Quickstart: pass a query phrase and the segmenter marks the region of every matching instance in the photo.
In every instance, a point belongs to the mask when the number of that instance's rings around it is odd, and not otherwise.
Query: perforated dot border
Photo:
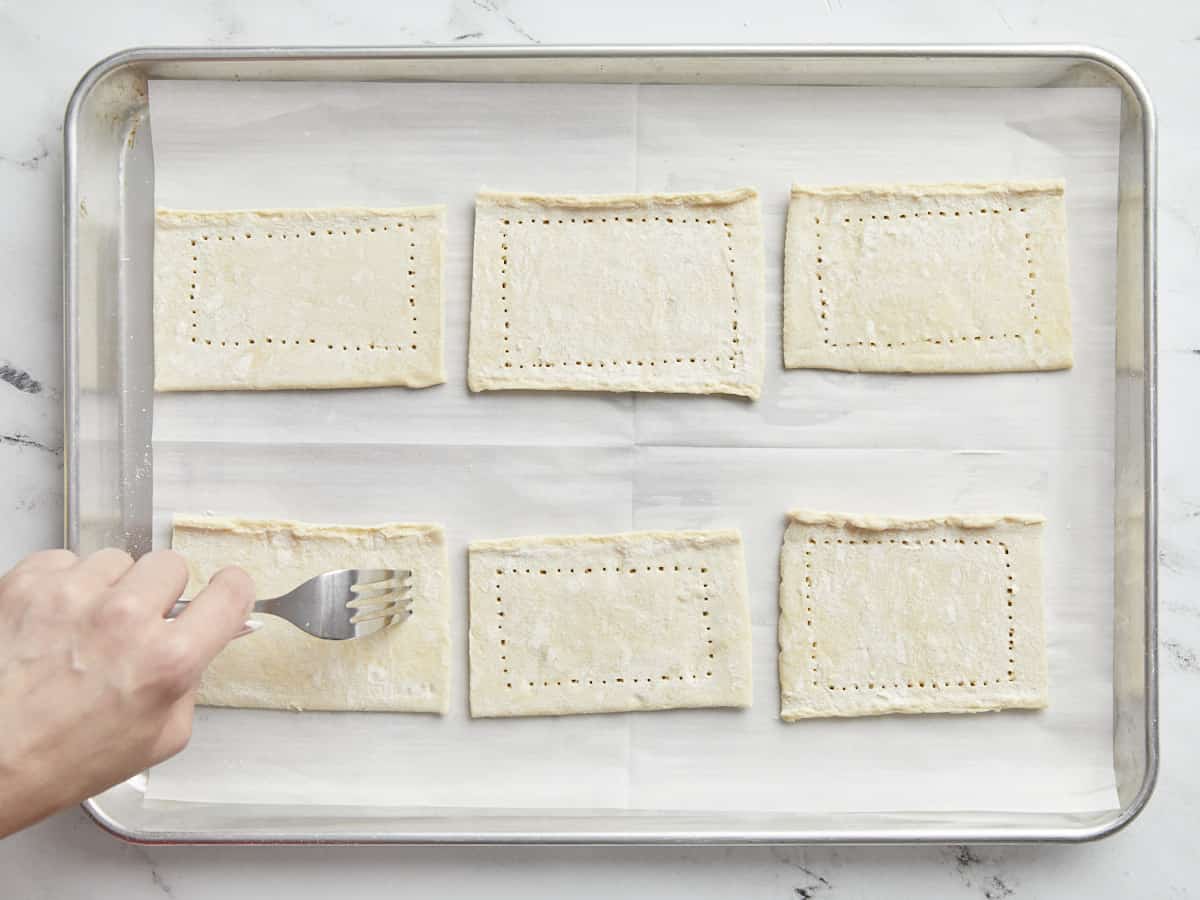
[[[984,206],[977,209],[926,209],[893,215],[880,213],[854,217],[844,216],[826,220],[814,215],[815,259],[814,273],[817,284],[818,313],[822,324],[822,345],[834,349],[857,347],[892,349],[918,343],[933,346],[978,343],[1009,339],[1020,340],[1027,336],[1020,332],[1003,332],[996,334],[958,335],[886,341],[864,340],[836,342],[832,340],[829,319],[831,308],[824,281],[829,264],[826,258],[820,228],[832,226],[840,218],[843,225],[866,224],[872,221],[904,221],[935,217],[951,219],[962,217],[964,213],[969,217],[1011,213],[1024,214],[1030,211],[1029,206]],[[1026,254],[1025,261],[1028,268],[1026,294],[1032,318],[1032,335],[1041,336],[1036,301],[1036,271],[1033,267],[1032,232],[1026,231],[1023,235],[1022,248]]]
[[[941,538],[937,539],[858,539],[809,537],[804,552],[805,573],[804,578],[805,618],[809,641],[808,651],[811,686],[818,689],[823,685],[831,692],[841,692],[905,687],[909,689],[974,688],[1016,681],[1014,604],[1016,595],[1016,582],[1011,570],[1011,549],[1005,541],[990,539]],[[833,683],[820,677],[817,635],[814,620],[813,582],[811,573],[813,549],[823,546],[863,545],[933,546],[952,545],[992,545],[1002,551],[1006,577],[1005,592],[1007,627],[1008,670],[1004,676],[947,679],[935,678],[869,681],[864,684],[856,682],[844,684]]]
[[[494,630],[498,643],[497,648],[506,689],[512,690],[517,687],[542,688],[556,687],[609,686],[631,687],[638,684],[687,683],[701,683],[714,675],[713,667],[716,657],[716,645],[712,635],[710,567],[661,563],[636,566],[623,564],[566,567],[498,567],[494,569],[491,585],[496,601]],[[705,622],[705,651],[709,666],[702,672],[669,673],[628,677],[624,675],[599,675],[556,678],[552,680],[513,676],[508,658],[509,638],[505,629],[506,611],[504,607],[505,587],[501,579],[524,575],[539,577],[551,575],[584,576],[613,574],[634,576],[656,572],[663,573],[697,574],[702,592],[700,615]]]
[[[286,347],[306,346],[327,351],[354,352],[385,352],[416,351],[419,345],[419,313],[416,302],[417,252],[415,222],[392,221],[386,224],[331,228],[327,227],[311,227],[297,230],[285,227],[255,231],[243,229],[218,234],[212,231],[203,231],[196,237],[189,239],[191,251],[191,274],[188,297],[190,313],[190,345],[230,349],[263,345]],[[301,240],[309,238],[366,236],[391,232],[408,237],[407,292],[411,336],[409,342],[379,343],[373,341],[349,343],[324,337],[293,338],[270,335],[219,339],[200,336],[201,306],[197,301],[200,268],[197,250],[204,242],[247,241],[257,238],[269,240]]]
[[[740,311],[736,278],[736,252],[734,246],[733,223],[722,218],[672,215],[534,216],[514,218],[510,215],[500,219],[500,300],[503,319],[501,334],[505,369],[596,368],[645,367],[651,368],[714,363],[728,365],[733,372],[738,369],[741,341],[739,323]],[[720,226],[724,229],[729,266],[731,317],[731,343],[733,350],[728,356],[683,355],[677,354],[639,358],[602,358],[563,360],[537,359],[514,363],[511,351],[511,298],[509,292],[509,241],[513,227],[532,225],[603,225],[611,222],[615,224],[636,224],[656,222],[671,224],[699,224],[707,226]]]

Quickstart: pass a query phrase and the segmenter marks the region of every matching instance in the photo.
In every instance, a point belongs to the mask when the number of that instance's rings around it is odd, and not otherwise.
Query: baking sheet
[[[155,545],[166,546],[174,511],[345,522],[428,521],[446,526],[451,555],[454,652],[450,716],[200,710],[190,748],[149,774],[148,800],[390,805],[440,809],[839,811],[1092,811],[1117,807],[1112,760],[1112,551],[1116,167],[1120,96],[1112,89],[883,89],[759,86],[153,82],[150,101],[158,206],[194,208],[447,204],[447,384],[433,389],[158,395],[154,405]],[[721,189],[752,185],[761,193],[765,236],[768,366],[762,401],[709,397],[468,393],[465,380],[474,191],[478,189],[592,193]],[[1076,366],[1068,372],[967,376],[902,376],[782,370],[779,354],[783,228],[790,184],[1065,177]],[[1051,706],[1043,712],[779,722],[775,665],[778,558],[787,508],[802,507],[892,514],[1039,512],[1046,516],[1046,596]],[[466,544],[471,540],[532,534],[736,526],[745,540],[754,633],[755,701],[751,710],[702,710],[518,720],[469,720],[466,699]]]

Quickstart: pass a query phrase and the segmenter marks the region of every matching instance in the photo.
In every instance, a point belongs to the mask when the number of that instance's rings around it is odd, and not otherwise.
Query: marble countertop
[[[6,214],[0,220],[0,322],[0,508],[7,526],[0,532],[0,570],[31,550],[60,544],[62,513],[61,343],[61,120],[67,97],[85,68],[111,52],[135,45],[264,44],[867,42],[1064,42],[1094,44],[1121,55],[1140,73],[1157,105],[1160,125],[1160,553],[1162,769],[1156,794],[1145,813],[1121,834],[1085,846],[801,849],[209,848],[124,846],[74,809],[0,844],[1,895],[9,897],[237,898],[283,893],[292,898],[414,895],[722,897],[736,895],[804,898],[903,897],[1182,897],[1200,894],[1200,860],[1193,845],[1200,805],[1200,770],[1194,764],[1200,737],[1200,474],[1194,460],[1199,428],[1187,387],[1200,377],[1200,177],[1195,87],[1200,78],[1200,4],[1173,2],[987,0],[755,0],[651,4],[621,0],[598,4],[520,0],[433,0],[426,2],[270,0],[250,6],[229,0],[144,5],[124,0],[95,4],[43,0],[35,4],[0,4],[0,194]]]

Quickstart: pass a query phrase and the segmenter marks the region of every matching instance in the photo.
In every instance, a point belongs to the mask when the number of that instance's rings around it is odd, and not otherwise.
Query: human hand
[[[74,804],[179,752],[190,738],[194,703],[193,692],[206,665],[243,627],[255,599],[251,577],[235,566],[220,570],[174,622],[163,617],[187,586],[188,572],[182,556],[170,550],[151,552],[135,562],[125,552],[107,548],[82,559],[67,550],[47,550],[29,556],[0,579],[0,838],[69,805]]]

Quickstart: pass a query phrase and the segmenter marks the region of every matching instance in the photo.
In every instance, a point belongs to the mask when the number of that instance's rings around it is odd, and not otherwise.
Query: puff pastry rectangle
[[[1042,597],[1041,518],[1008,516],[908,519],[801,512],[792,512],[782,551],[779,638],[782,719],[891,713],[963,713],[1014,707],[1040,708],[1048,703]]]
[[[309,710],[373,710],[445,713],[448,699],[449,641],[447,562],[442,528],[434,525],[383,524],[375,526],[313,525],[284,521],[180,516],[175,517],[172,546],[187,557],[191,577],[188,590],[193,596],[217,570],[232,563],[241,566],[253,576],[260,598],[279,595],[321,572],[345,568],[376,567],[411,569],[411,616],[373,633],[347,641],[324,641],[310,636],[284,620],[270,615],[255,615],[264,626],[253,634],[232,642],[205,671],[198,696],[199,703],[215,706]]]
[[[442,291],[444,212],[440,206],[386,210],[357,209],[197,212],[159,210],[156,215],[154,274],[155,388],[159,391],[362,387],[383,385],[426,386],[444,382]]]
[[[542,196],[482,192],[477,197],[468,383],[472,390],[519,389],[715,393],[759,397],[763,376],[763,274],[760,212],[756,192],[745,189],[721,193],[638,195],[602,197]]]
[[[474,543],[470,548],[470,713],[476,717],[572,714],[693,707],[743,707],[751,705],[750,628],[741,538],[736,531],[709,532],[647,532],[594,537],[539,537]]]
[[[793,187],[787,227],[785,257],[784,342],[785,367],[883,372],[973,372],[1060,369],[1072,366],[1063,183],[1057,180],[1008,183],[837,187]]]

